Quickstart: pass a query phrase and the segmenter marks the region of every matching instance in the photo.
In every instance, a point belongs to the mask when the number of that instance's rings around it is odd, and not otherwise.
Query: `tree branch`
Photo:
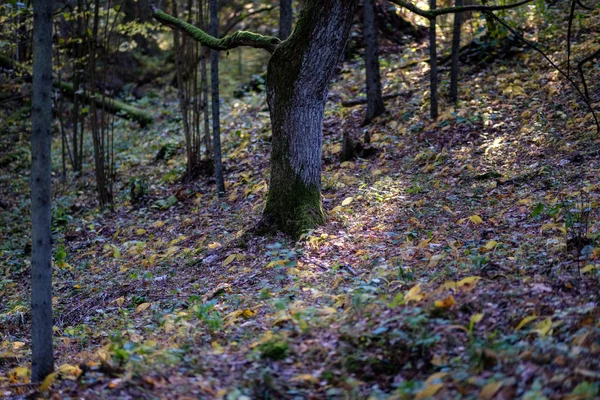
[[[275,37],[266,36],[246,31],[238,31],[230,35],[220,39],[214,37],[193,25],[176,18],[160,10],[153,5],[150,5],[153,17],[161,23],[184,33],[204,46],[217,51],[224,51],[243,46],[261,48],[273,53],[281,41]]]
[[[428,19],[433,19],[438,16],[443,15],[461,12],[471,12],[476,11],[483,12],[487,12],[505,10],[515,8],[530,3],[535,0],[522,0],[516,3],[498,6],[470,5],[469,6],[441,8],[433,10],[424,10],[409,2],[404,0],[388,0],[391,2],[409,10],[416,14]]]
[[[561,69],[537,46],[532,42],[526,39],[513,28],[508,25],[508,24],[491,12],[486,13],[506,28],[516,37],[542,55],[560,74],[564,76],[579,94],[592,114],[599,134],[600,132],[600,122],[590,101],[571,77]],[[589,59],[593,59],[597,53],[595,53],[580,62],[580,66]]]
[[[262,8],[243,14],[228,24],[228,25],[224,30],[223,35],[227,35],[235,26],[247,19],[255,15],[266,12],[269,12],[273,10],[279,6],[268,6],[270,7],[266,7]]]

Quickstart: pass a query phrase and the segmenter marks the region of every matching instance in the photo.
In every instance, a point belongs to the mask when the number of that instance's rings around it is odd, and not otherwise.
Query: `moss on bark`
[[[243,31],[238,31],[226,37],[219,39],[192,25],[170,15],[154,7],[152,7],[153,17],[160,22],[175,29],[179,30],[203,45],[211,49],[218,51],[224,51],[243,46],[262,48],[273,53],[281,41],[275,37],[265,36],[251,32]]]
[[[294,183],[279,191],[270,191],[267,199],[267,203],[264,211],[263,222],[265,229],[275,228],[288,234],[295,239],[299,239],[300,235],[308,230],[313,229],[325,223],[326,219],[321,202],[320,187],[313,185],[307,185],[302,183],[301,179],[297,178]]]

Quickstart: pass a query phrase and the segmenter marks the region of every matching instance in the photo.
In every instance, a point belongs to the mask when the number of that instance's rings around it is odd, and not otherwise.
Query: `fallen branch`
[[[95,99],[98,107],[109,113],[119,115],[126,119],[133,120],[139,123],[143,126],[153,123],[153,118],[151,114],[118,100],[111,98],[100,96]],[[59,81],[53,78],[53,85],[56,89],[60,90],[63,94],[72,98],[77,94],[82,101],[88,104],[91,102],[92,96],[88,91],[84,91],[78,92],[71,83]],[[31,80],[32,72],[30,68],[15,61],[10,58],[0,54],[0,67],[8,69],[12,69],[26,74],[29,81]]]
[[[344,107],[355,107],[355,106],[367,104],[368,101],[366,97],[362,97],[357,99],[352,100],[342,101],[341,105]],[[412,95],[412,92],[398,92],[389,94],[386,95],[382,95],[384,100],[388,100],[399,97],[408,97]]]

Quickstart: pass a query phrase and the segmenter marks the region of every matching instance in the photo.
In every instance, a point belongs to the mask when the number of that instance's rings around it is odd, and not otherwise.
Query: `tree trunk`
[[[218,196],[221,197],[225,195],[225,189],[223,173],[220,133],[220,110],[219,87],[219,56],[218,51],[211,50],[211,75],[212,97],[213,140],[213,153],[217,191]],[[218,17],[217,0],[210,0],[209,6],[210,10],[210,34],[215,37],[218,37]]]
[[[305,230],[314,228],[324,223],[325,217],[321,203],[321,192],[322,126],[329,82],[336,65],[342,54],[348,37],[354,14],[358,5],[358,0],[307,0],[294,31],[287,41],[283,42],[272,55],[268,68],[267,81],[267,99],[269,106],[273,132],[271,162],[270,185],[261,227],[274,227],[297,238]]]
[[[378,39],[374,5],[373,0],[364,0],[363,7],[364,20],[363,24],[364,28],[365,52],[366,79],[367,89],[367,109],[363,125],[367,125],[374,118],[385,112],[385,107],[382,95],[382,90],[378,49]]]
[[[286,39],[290,36],[292,29],[293,19],[292,0],[280,0],[280,10],[279,33],[279,37],[282,41]]]
[[[437,68],[436,27],[436,18],[432,18],[430,21],[430,88],[430,117],[435,120],[438,116],[438,99],[437,80],[438,72]],[[436,0],[429,0],[429,5],[431,10],[436,10]]]
[[[38,382],[53,371],[54,364],[52,338],[53,331],[52,312],[52,273],[51,258],[52,248],[51,225],[51,160],[52,86],[52,20],[54,0],[47,0],[34,2],[33,72],[32,135],[31,141],[32,151],[31,212],[32,224],[31,299],[32,327],[32,380]]]
[[[452,58],[451,67],[450,100],[455,104],[458,100],[458,88],[459,66],[459,58],[461,38],[462,13],[456,13],[454,16],[451,60]],[[462,7],[463,1],[461,0],[455,0],[456,7]]]

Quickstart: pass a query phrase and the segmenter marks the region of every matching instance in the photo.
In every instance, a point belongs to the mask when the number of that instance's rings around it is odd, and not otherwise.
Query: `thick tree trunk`
[[[292,0],[280,0],[280,10],[279,33],[279,39],[283,40],[287,39],[291,33],[292,29],[293,19]]]
[[[38,382],[53,371],[54,364],[52,338],[53,331],[52,312],[52,276],[51,257],[52,249],[51,226],[51,167],[52,79],[52,20],[54,0],[38,1],[34,2],[33,73],[32,134],[31,142],[32,148],[31,214],[32,222],[31,302],[32,322],[32,380]]]
[[[273,131],[270,185],[262,222],[263,227],[274,227],[297,238],[302,232],[324,223],[325,217],[321,203],[322,123],[330,78],[346,44],[358,0],[307,0],[305,7],[290,38],[281,44],[274,53],[269,63],[267,78],[267,95]]]
[[[225,196],[225,189],[223,173],[220,133],[220,107],[219,84],[219,56],[218,51],[211,50],[211,76],[212,98],[213,141],[213,152],[217,193],[219,197]],[[209,6],[210,12],[210,32],[213,37],[218,37],[218,0],[210,0]]]
[[[432,18],[430,21],[430,88],[430,115],[433,120],[437,119],[438,115],[438,100],[437,79],[438,75],[437,60],[437,49],[436,42],[437,44],[436,25],[436,19]],[[429,0],[430,10],[436,10],[436,0]]]
[[[374,0],[364,0],[363,7],[363,11],[364,19],[363,23],[364,29],[365,51],[366,82],[367,86],[367,109],[363,125],[367,125],[374,118],[385,112],[385,107],[382,95],[382,89],[378,49],[378,42],[377,27],[375,17]]]
[[[451,60],[452,58],[451,69],[450,100],[455,103],[458,101],[458,87],[460,46],[461,38],[462,13],[456,13],[454,16]],[[458,7],[462,6],[463,2],[462,0],[455,0],[455,6]]]

